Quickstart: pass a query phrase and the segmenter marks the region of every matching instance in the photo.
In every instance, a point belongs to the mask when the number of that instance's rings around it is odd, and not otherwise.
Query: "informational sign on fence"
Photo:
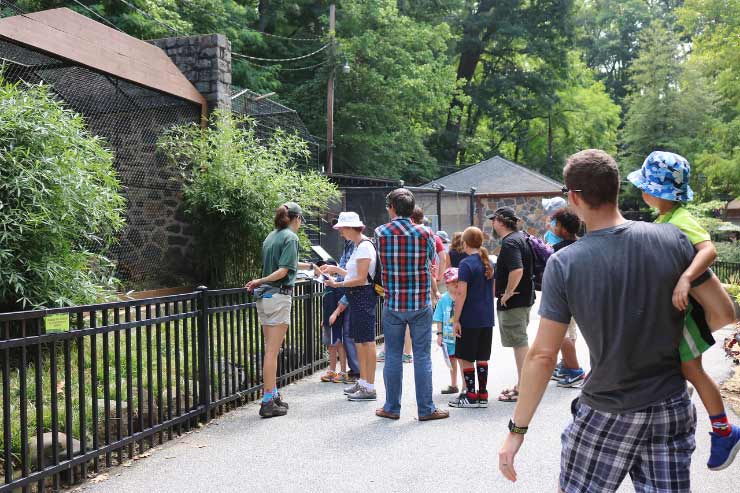
[[[70,330],[69,315],[70,314],[65,313],[61,314],[48,315],[44,317],[45,328],[45,332],[48,334],[49,333],[66,332]]]

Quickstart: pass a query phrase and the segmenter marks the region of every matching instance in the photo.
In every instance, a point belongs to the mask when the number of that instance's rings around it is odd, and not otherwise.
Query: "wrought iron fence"
[[[716,261],[712,266],[712,270],[723,283],[729,283],[740,284],[740,263]]]
[[[212,417],[259,397],[262,387],[263,336],[258,324],[255,303],[244,289],[211,290],[203,289],[185,294],[76,307],[0,314],[0,392],[2,399],[0,438],[0,491],[42,491],[83,480],[89,473],[124,462]],[[321,342],[322,286],[315,283],[299,282],[294,290],[292,322],[278,360],[278,380],[281,386],[317,371],[329,362]],[[378,315],[377,340],[383,339]]]

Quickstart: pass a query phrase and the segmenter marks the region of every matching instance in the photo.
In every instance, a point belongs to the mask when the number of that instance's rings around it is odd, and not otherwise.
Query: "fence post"
[[[315,301],[314,296],[314,283],[309,280],[308,283],[308,302],[306,306],[305,316],[306,320],[304,324],[305,330],[305,349],[308,359],[310,362],[311,368],[310,373],[314,373],[315,367],[314,340],[314,309],[313,311]]]
[[[445,188],[445,185],[438,185],[437,194],[437,213],[438,221],[437,230],[443,230],[441,219],[442,219],[442,193]]]
[[[474,187],[470,187],[470,209],[469,213],[470,225],[474,227],[475,211],[475,194],[478,188]]]
[[[208,301],[208,288],[200,285],[197,289],[200,293],[197,345],[198,349],[198,371],[199,381],[198,385],[199,389],[199,404],[204,407],[204,415],[201,421],[205,422],[210,419],[210,403],[211,397],[209,367],[210,348],[208,342],[209,324]]]

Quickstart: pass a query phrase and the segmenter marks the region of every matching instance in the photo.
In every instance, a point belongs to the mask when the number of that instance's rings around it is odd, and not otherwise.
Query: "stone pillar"
[[[149,41],[162,49],[173,61],[180,70],[204,97],[207,101],[209,113],[217,108],[231,110],[231,84],[232,80],[231,63],[231,45],[225,35],[219,34],[164,38]]]

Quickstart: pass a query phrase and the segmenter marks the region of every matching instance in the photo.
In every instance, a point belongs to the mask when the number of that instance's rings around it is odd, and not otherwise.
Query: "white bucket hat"
[[[361,220],[358,214],[354,212],[341,212],[338,218],[337,223],[332,228],[337,229],[344,227],[359,227],[364,228],[365,226]]]

